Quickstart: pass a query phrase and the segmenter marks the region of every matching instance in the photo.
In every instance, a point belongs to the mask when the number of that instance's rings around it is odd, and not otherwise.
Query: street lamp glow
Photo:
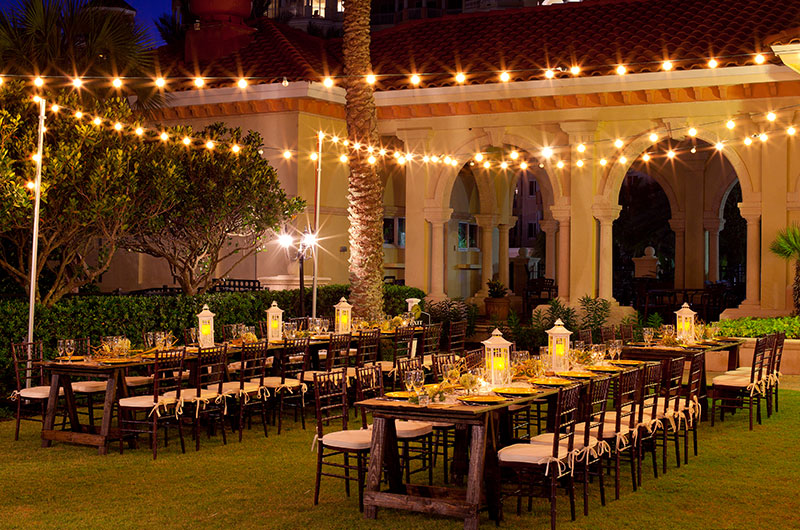
[[[292,246],[294,242],[292,236],[288,234],[284,233],[283,233],[279,235],[278,240],[279,244],[284,248],[288,248]]]
[[[316,246],[317,242],[317,238],[315,233],[308,232],[304,234],[303,239],[303,245],[308,248],[315,246]]]

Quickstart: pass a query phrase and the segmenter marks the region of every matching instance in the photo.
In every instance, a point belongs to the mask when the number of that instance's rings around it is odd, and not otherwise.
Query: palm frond
[[[800,260],[800,225],[796,224],[792,224],[785,229],[780,231],[770,246],[770,250],[776,255],[788,260]]]

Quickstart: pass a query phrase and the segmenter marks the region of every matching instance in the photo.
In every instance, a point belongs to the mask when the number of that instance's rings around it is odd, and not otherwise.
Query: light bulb
[[[662,63],[662,69],[666,71],[668,71],[672,70],[673,66],[673,64],[671,61],[667,60]]]
[[[83,117],[83,113],[80,111],[76,111],[75,114],[75,116],[77,119],[81,119]]]
[[[572,75],[576,75],[580,74],[581,70],[580,66],[576,65],[575,65],[570,68],[570,72]]]
[[[763,64],[766,60],[764,55],[760,53],[755,56],[755,59],[754,59],[757,64]]]
[[[648,162],[650,159],[651,158],[649,154],[648,153],[644,153],[642,157],[642,160],[646,162]]]
[[[478,162],[480,162],[482,161],[484,157],[483,157],[482,153],[476,153],[474,156],[474,160]]]
[[[527,162],[524,161],[519,164],[520,169],[525,170],[529,167],[528,166]]]
[[[194,83],[196,87],[200,88],[204,86],[205,82],[203,78],[199,77],[198,77],[194,79]]]
[[[565,165],[564,162],[559,160],[556,165],[557,167],[557,168],[561,169],[564,168]]]
[[[734,129],[736,125],[734,121],[732,120],[728,120],[726,124],[726,127],[730,130]]]
[[[113,127],[117,131],[121,131],[123,126],[122,125],[120,122],[116,122]]]
[[[42,87],[44,84],[44,80],[40,77],[36,77],[34,80],[34,85],[37,87]]]
[[[292,155],[291,151],[287,150],[286,149],[283,153],[284,160],[285,159],[291,159]]]
[[[335,144],[339,142],[339,137],[334,135],[334,136],[331,137],[331,142]]]
[[[723,150],[724,146],[725,145],[721,142],[717,142],[715,145],[715,148],[719,151]]]
[[[673,150],[669,150],[667,153],[668,158],[673,158],[677,155],[676,154]]]
[[[510,79],[510,75],[509,73],[505,71],[500,74],[500,80],[503,82],[508,82]]]
[[[500,164],[501,169],[507,169],[508,167],[508,163],[504,161]]]
[[[605,158],[601,158],[599,162],[601,166],[606,166],[607,164],[607,160]]]
[[[619,159],[619,161],[622,165],[623,164],[627,163],[627,157],[623,156],[622,155]]]
[[[206,142],[205,147],[210,150],[214,149],[215,145],[213,141],[210,140]]]
[[[744,140],[744,144],[747,146],[751,145],[753,142],[752,138],[748,137],[747,136]]]
[[[451,166],[456,167],[458,166],[458,163],[456,159],[452,159],[451,162]]]
[[[709,68],[713,69],[717,67],[719,63],[718,62],[717,60],[712,58],[707,63]]]
[[[431,158],[431,161],[434,163],[438,163],[440,160],[439,156],[435,155],[434,154]]]
[[[376,77],[374,74],[370,74],[366,76],[366,82],[371,85],[375,84],[376,82]]]
[[[80,88],[83,84],[83,82],[81,78],[75,78],[74,80],[73,78],[72,84],[74,88]]]
[[[112,85],[116,88],[120,88],[122,85],[122,80],[119,78],[114,78],[112,82]]]
[[[318,155],[315,151],[314,153],[311,153],[310,158],[313,161],[317,161],[318,159]]]
[[[624,143],[621,139],[616,139],[614,143],[615,147],[618,148],[618,149],[623,147]]]
[[[659,138],[657,134],[655,133],[651,133],[649,136],[649,138],[650,142],[654,143],[658,141]]]
[[[381,148],[378,153],[380,157],[381,156],[382,157],[386,155],[386,150],[385,148]]]
[[[283,87],[288,87],[289,83],[288,79],[285,77],[284,77],[281,83]]]
[[[282,247],[287,248],[293,245],[294,241],[292,236],[288,234],[284,233],[279,235],[278,240],[279,243]]]
[[[183,144],[187,146],[190,145],[191,141],[191,139],[190,138],[185,136],[182,140]]]
[[[767,142],[768,138],[768,135],[765,133],[761,133],[759,136],[760,141],[763,142]]]
[[[697,152],[697,148],[696,147],[692,147],[690,151],[693,154]]]
[[[796,134],[796,130],[795,127],[791,126],[787,129],[787,134],[791,136]]]
[[[584,165],[584,161],[580,159],[576,162],[577,167],[583,167]]]
[[[777,117],[775,113],[773,112],[769,112],[766,117],[768,121],[773,122],[775,121]]]
[[[688,130],[688,134],[690,137],[694,137],[696,136],[698,132],[696,128],[693,127]]]
[[[333,85],[334,84],[332,79],[329,77],[325,77],[323,81],[323,85],[327,88],[331,88]]]
[[[545,147],[542,151],[542,156],[545,158],[550,158],[553,154],[553,149],[549,147]]]
[[[167,141],[169,137],[167,133],[166,132],[162,132],[160,136],[160,139],[163,141]]]
[[[625,66],[623,65],[619,65],[616,69],[616,73],[619,75],[625,75],[627,72],[627,70]]]
[[[101,118],[97,117],[93,119],[93,124],[98,126],[101,125],[102,121]]]
[[[428,155],[424,155],[422,159],[422,160],[424,163],[428,163],[430,161],[430,157]]]
[[[466,78],[464,74],[460,72],[455,76],[456,83],[464,83],[466,80]]]
[[[581,153],[584,153],[586,150],[586,146],[583,144],[579,144],[577,147],[577,151]]]
[[[553,70],[551,69],[547,69],[544,74],[547,79],[551,79],[554,78],[555,74]]]
[[[323,140],[325,137],[325,133],[323,131],[319,131],[318,134],[318,138],[319,140]]]
[[[515,150],[509,154],[509,157],[513,160],[517,160],[519,156],[519,153]]]
[[[484,162],[483,167],[487,169],[491,167],[491,165],[489,161],[488,160]]]
[[[358,142],[355,142],[353,145],[353,149],[358,150],[360,150],[361,146],[362,145]]]
[[[53,104],[51,107],[51,111],[55,113],[59,112],[60,108],[61,107],[57,104]]]
[[[405,164],[406,160],[406,157],[402,156],[401,156],[397,159],[398,163],[398,164],[402,165]]]
[[[32,97],[32,101],[35,103],[39,103],[41,101],[41,97],[37,95],[35,95]]]
[[[376,159],[374,156],[370,155],[367,160],[370,165],[371,163],[371,165],[376,163]]]
[[[340,162],[345,163],[349,161],[349,159],[346,154],[341,154],[339,158]]]
[[[448,165],[451,164],[452,160],[450,156],[445,156],[443,160],[444,163]]]
[[[29,181],[26,183],[26,187],[30,190],[34,190],[35,188],[35,184],[33,181]],[[38,161],[39,156],[35,154],[33,157],[32,157],[34,161]]]
[[[410,77],[410,80],[411,84],[415,86],[419,85],[419,84],[421,80],[419,76],[420,75],[414,74]]]
[[[142,136],[144,133],[144,129],[141,127],[137,127],[135,130],[135,134],[138,136]]]
[[[155,81],[155,85],[159,88],[161,88],[165,87],[166,83],[165,79],[162,77],[158,77]]]
[[[240,89],[244,89],[247,88],[248,85],[248,81],[244,78],[240,78],[237,84]]]

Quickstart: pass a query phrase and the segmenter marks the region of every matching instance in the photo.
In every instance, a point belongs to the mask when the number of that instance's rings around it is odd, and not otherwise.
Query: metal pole
[[[318,154],[316,172],[315,203],[314,226],[314,234],[317,239],[319,238],[320,197],[321,174],[322,168],[322,147],[323,139],[321,135],[318,138]],[[317,314],[317,287],[318,265],[318,254],[316,248],[312,247],[313,265],[312,290],[312,318],[316,318]]]
[[[35,180],[35,200],[34,211],[30,276],[29,311],[27,343],[33,342],[34,318],[36,290],[38,247],[39,218],[40,212],[41,184],[41,179],[43,159],[43,146],[45,114],[45,101],[43,98],[39,100],[39,112],[38,141]],[[32,369],[32,348],[27,348],[28,361],[27,365],[28,370]],[[30,386],[31,382],[28,378],[26,382],[26,386]]]
[[[304,296],[304,257],[305,251],[301,245],[300,250],[298,255],[299,267],[299,284],[300,306],[300,317],[306,317],[305,307]]]

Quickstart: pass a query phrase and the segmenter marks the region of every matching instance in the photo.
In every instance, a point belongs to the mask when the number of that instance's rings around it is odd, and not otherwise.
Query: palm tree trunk
[[[382,283],[383,279],[383,184],[373,165],[368,163],[366,153],[353,151],[351,155],[348,193],[349,209],[350,274],[351,296],[355,313],[365,318],[376,319],[382,315],[383,305]],[[376,109],[371,86],[365,82],[365,76],[371,72],[370,45],[370,0],[348,0],[345,4],[343,26],[343,49],[346,97],[346,121],[349,139],[363,144],[374,145],[378,143]]]
[[[800,260],[795,260],[795,274],[793,286],[793,295],[794,315],[800,315]]]

